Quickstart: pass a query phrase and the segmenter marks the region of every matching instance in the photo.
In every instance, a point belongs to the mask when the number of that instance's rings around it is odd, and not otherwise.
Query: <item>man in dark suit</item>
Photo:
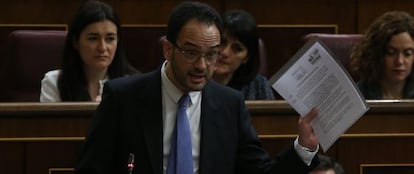
[[[183,2],[175,8],[169,19],[167,37],[163,42],[163,53],[166,60],[159,69],[150,73],[122,78],[109,81],[105,86],[102,100],[93,119],[76,172],[93,174],[128,173],[160,174],[167,173],[170,152],[175,126],[177,104],[180,97],[184,94],[190,95],[190,104],[186,110],[190,124],[192,161],[192,173],[212,174],[259,173],[307,173],[319,162],[315,156],[318,149],[318,142],[310,125],[311,120],[316,116],[316,111],[312,110],[307,116],[299,119],[299,136],[291,147],[284,152],[276,159],[272,160],[261,146],[260,142],[250,121],[250,115],[239,92],[218,84],[210,80],[215,68],[215,62],[219,57],[222,29],[220,16],[214,9],[205,4],[197,2]]]

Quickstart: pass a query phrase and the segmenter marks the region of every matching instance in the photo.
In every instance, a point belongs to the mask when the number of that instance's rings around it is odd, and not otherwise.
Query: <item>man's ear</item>
[[[172,56],[173,52],[173,47],[174,47],[171,42],[170,42],[165,38],[161,40],[161,41],[163,48],[163,55],[166,60],[170,60]]]

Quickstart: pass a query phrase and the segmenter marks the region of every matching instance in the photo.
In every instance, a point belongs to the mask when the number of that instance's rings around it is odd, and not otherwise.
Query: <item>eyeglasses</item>
[[[188,63],[194,63],[198,61],[201,57],[204,57],[206,64],[211,65],[209,64],[214,64],[220,56],[220,54],[219,50],[212,50],[205,53],[195,50],[185,50],[179,47],[175,44],[173,44],[176,49],[182,54],[183,54]]]

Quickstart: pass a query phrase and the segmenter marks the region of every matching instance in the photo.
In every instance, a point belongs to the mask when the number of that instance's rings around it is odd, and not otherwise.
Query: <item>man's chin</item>
[[[200,91],[205,87],[206,83],[204,81],[203,83],[193,84],[190,85],[189,88],[191,91]]]

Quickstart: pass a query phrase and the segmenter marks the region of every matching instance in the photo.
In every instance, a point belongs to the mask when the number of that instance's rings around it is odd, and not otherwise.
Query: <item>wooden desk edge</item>
[[[9,113],[17,111],[22,112],[38,112],[42,113],[49,112],[72,112],[93,113],[97,107],[99,103],[89,102],[65,102],[51,103],[29,102],[5,102],[0,104],[0,114]],[[247,106],[252,113],[260,113],[264,114],[273,113],[296,113],[290,105],[286,101],[282,100],[257,100],[255,101],[246,101]],[[367,103],[370,108],[370,112],[396,112],[394,111],[403,112],[414,112],[414,100],[367,100]]]

